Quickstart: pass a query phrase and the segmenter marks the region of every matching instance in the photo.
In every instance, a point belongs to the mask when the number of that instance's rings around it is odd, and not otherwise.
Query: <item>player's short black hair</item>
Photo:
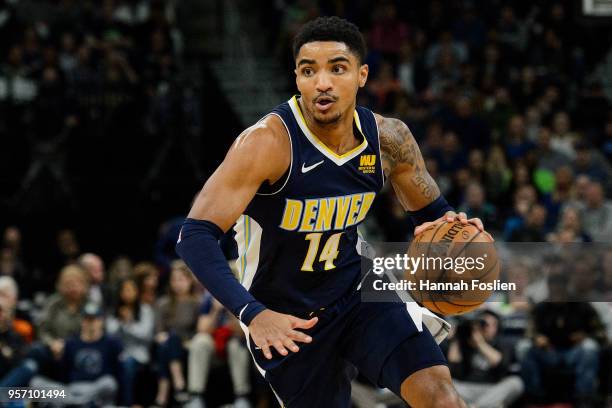
[[[356,25],[344,19],[334,16],[329,17],[319,17],[305,24],[294,38],[293,47],[293,51],[294,59],[297,58],[300,48],[306,43],[318,41],[327,41],[342,42],[346,44],[349,50],[357,56],[360,64],[364,61],[366,53],[366,46],[364,38]]]

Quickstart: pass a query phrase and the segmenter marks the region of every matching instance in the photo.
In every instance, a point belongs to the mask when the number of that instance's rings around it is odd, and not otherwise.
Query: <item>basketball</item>
[[[443,315],[454,315],[463,314],[476,308],[488,299],[492,292],[499,288],[500,263],[491,237],[471,224],[463,224],[459,222],[441,222],[430,227],[416,236],[409,247],[408,254],[410,258],[420,258],[419,266],[405,273],[407,280],[415,282],[414,289],[410,291],[412,298],[431,311]]]

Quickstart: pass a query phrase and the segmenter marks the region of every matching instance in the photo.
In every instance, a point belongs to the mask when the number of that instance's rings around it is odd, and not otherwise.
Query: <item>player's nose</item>
[[[332,84],[331,76],[325,72],[320,72],[318,76],[317,74],[316,88],[318,92],[326,92],[330,91],[333,87],[333,82]]]

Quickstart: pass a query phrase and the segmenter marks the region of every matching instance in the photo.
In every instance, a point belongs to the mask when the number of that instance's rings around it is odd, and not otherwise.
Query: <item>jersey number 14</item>
[[[341,236],[343,232],[339,232],[330,236],[323,247],[319,256],[319,262],[325,262],[324,269],[329,270],[333,269],[336,267],[333,262],[339,254],[338,248]],[[313,266],[318,254],[321,241],[322,233],[310,233],[305,236],[305,240],[309,241],[309,246],[301,270],[310,272],[314,271]]]

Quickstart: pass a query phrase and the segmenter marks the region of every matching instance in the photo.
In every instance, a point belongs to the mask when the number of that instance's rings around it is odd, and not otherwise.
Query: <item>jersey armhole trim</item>
[[[381,170],[382,184],[381,188],[384,187],[385,181],[384,168],[383,164],[381,147],[380,142],[380,136],[379,129],[375,114],[371,111],[376,128],[378,143],[379,151],[378,151],[380,158],[381,163],[380,164]]]
[[[281,187],[277,191],[270,193],[261,193],[257,192],[256,195],[266,196],[270,196],[275,195],[282,191],[288,182],[291,177],[293,164],[293,144],[289,130],[287,125],[283,119],[279,114],[275,113],[269,113],[257,122],[262,120],[271,115],[277,116],[283,124],[287,132],[287,136],[289,140],[290,144],[290,165],[285,181]]]

